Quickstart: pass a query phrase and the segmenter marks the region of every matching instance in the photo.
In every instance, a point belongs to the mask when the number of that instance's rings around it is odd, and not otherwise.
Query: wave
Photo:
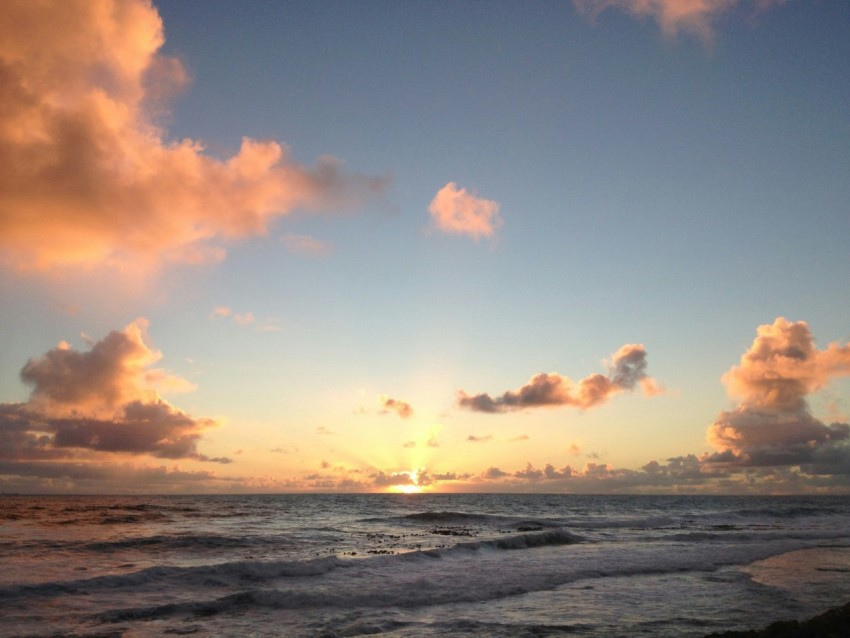
[[[660,552],[645,546],[641,552],[623,546],[600,552],[587,545],[588,550],[570,554],[568,560],[557,560],[552,553],[515,553],[510,550],[577,542],[576,537],[563,531],[460,544],[445,549],[339,563],[346,570],[332,569],[318,581],[292,580],[243,583],[239,590],[220,594],[215,590],[198,591],[199,597],[169,604],[115,609],[99,616],[107,622],[146,620],[178,615],[197,616],[244,612],[253,608],[284,610],[388,608],[414,608],[445,604],[475,603],[517,596],[537,591],[550,590],[578,581],[587,581],[590,588],[597,579],[654,574],[680,573],[689,571],[714,572],[724,565],[743,564],[800,547],[800,543],[787,542],[752,544],[745,547],[724,546],[720,551],[696,552],[683,548]]]
[[[62,594],[76,594],[117,589],[132,589],[159,583],[206,587],[224,587],[252,583],[265,583],[282,579],[321,576],[340,568],[347,568],[359,563],[381,564],[391,560],[394,564],[418,560],[440,558],[482,550],[519,550],[581,542],[581,538],[565,530],[552,530],[545,532],[514,535],[496,539],[457,543],[448,547],[390,555],[380,555],[357,559],[345,559],[334,556],[304,560],[284,561],[238,561],[192,566],[160,566],[147,568],[128,574],[108,575],[76,580],[4,587],[0,588],[0,597],[52,596]]]
[[[95,591],[106,591],[120,589],[133,589],[158,583],[216,587],[222,587],[241,582],[256,582],[291,577],[319,576],[345,565],[348,561],[332,556],[304,561],[238,561],[187,567],[181,566],[161,566],[146,568],[129,574],[109,575],[71,581],[49,582],[32,585],[20,585],[0,587],[0,599],[29,596],[50,596],[58,594],[89,594]]]
[[[511,516],[453,511],[427,511],[398,516],[386,517],[377,517],[362,519],[361,522],[372,523],[423,524],[430,525],[435,529],[467,526],[488,527],[495,529],[509,529],[520,532],[559,528],[564,527],[564,519],[533,518],[518,516]]]
[[[571,544],[580,542],[584,539],[563,529],[557,529],[539,533],[526,533],[508,536],[496,539],[458,543],[449,548],[442,548],[418,552],[428,556],[442,556],[452,552],[474,551],[483,549],[514,550],[530,549],[539,547]]]

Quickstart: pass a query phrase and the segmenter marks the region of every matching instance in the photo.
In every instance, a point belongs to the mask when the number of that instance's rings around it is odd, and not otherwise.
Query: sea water
[[[407,636],[621,636],[698,637],[714,631],[761,627],[777,619],[805,618],[850,601],[850,497],[591,496],[563,495],[396,495],[126,496],[0,496],[0,636]]]

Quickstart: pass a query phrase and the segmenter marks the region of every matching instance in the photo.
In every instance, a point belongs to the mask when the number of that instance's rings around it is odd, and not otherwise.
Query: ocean
[[[695,637],[718,631],[761,627],[775,620],[808,617],[850,601],[850,497],[796,497],[379,494],[375,495],[138,496],[0,496],[0,636],[256,636],[563,636],[598,637],[622,636]]]

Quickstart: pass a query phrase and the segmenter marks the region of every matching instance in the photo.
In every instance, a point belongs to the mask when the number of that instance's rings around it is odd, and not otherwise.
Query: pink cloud
[[[792,322],[780,317],[772,324],[759,326],[753,345],[742,357],[739,365],[733,366],[723,378],[731,395],[740,399],[740,403],[734,410],[722,412],[708,429],[708,440],[719,452],[710,460],[755,465],[790,465],[809,464],[814,467],[837,463],[850,466],[850,450],[846,443],[850,438],[850,425],[843,423],[824,424],[812,415],[806,399],[807,395],[824,388],[831,379],[850,375],[850,345],[829,344],[825,349],[818,350],[806,322]]]
[[[386,414],[392,412],[396,413],[400,417],[404,419],[412,417],[414,412],[412,406],[407,402],[400,400],[391,398],[386,395],[381,395],[379,398],[379,405],[380,403],[382,413]]]
[[[675,36],[681,31],[688,32],[698,37],[708,44],[713,41],[713,26],[716,18],[738,6],[749,6],[753,12],[761,12],[774,5],[784,4],[787,0],[573,0],[574,6],[581,12],[595,17],[609,8],[619,9],[640,18],[653,18],[666,36]]]
[[[164,42],[163,24],[156,10],[146,0],[92,0],[84,2],[6,2],[0,17],[0,109],[3,113],[0,129],[0,259],[18,269],[47,269],[60,266],[138,263],[151,265],[164,260],[197,262],[222,259],[226,241],[264,233],[275,219],[296,209],[315,210],[357,206],[381,194],[387,179],[347,174],[338,159],[322,158],[314,168],[295,163],[286,147],[276,142],[244,138],[236,155],[222,160],[206,154],[202,143],[188,139],[172,141],[155,120],[163,112],[163,98],[187,82],[181,62],[158,53]]]
[[[456,182],[450,182],[439,190],[429,206],[429,210],[434,227],[443,232],[468,235],[478,240],[483,237],[492,238],[502,222],[498,212],[500,207],[497,202],[478,197],[469,193],[464,188],[458,189]]]
[[[602,404],[612,396],[623,391],[632,390],[637,384],[650,396],[657,394],[660,390],[653,380],[646,375],[646,351],[642,345],[630,344],[622,347],[614,354],[607,375],[597,373],[581,379],[576,385],[568,378],[555,373],[542,373],[535,376],[526,384],[517,390],[506,392],[495,398],[485,393],[470,395],[461,390],[458,394],[457,405],[462,408],[480,412],[496,413],[542,407],[570,406],[585,409]]]
[[[157,394],[160,388],[186,390],[195,386],[152,366],[162,355],[147,345],[147,320],[138,319],[123,330],[110,332],[104,339],[93,343],[88,351],[80,352],[63,342],[39,358],[28,361],[21,371],[21,379],[33,387],[27,403],[0,403],[0,457],[13,460],[75,458],[88,458],[95,453],[123,453],[175,459],[184,458],[206,461],[229,462],[226,458],[211,458],[198,452],[197,446],[204,432],[218,425],[213,419],[194,418],[171,405]]]

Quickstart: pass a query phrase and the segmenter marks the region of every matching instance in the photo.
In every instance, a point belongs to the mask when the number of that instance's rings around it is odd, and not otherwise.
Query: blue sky
[[[843,1],[732,2],[729,9],[682,15],[675,0],[660,2],[659,14],[644,14],[627,0],[587,3],[439,2],[179,2],[138,5],[159,14],[166,39],[156,59],[178,60],[185,77],[164,103],[148,99],[169,90],[166,72],[146,75],[141,110],[165,149],[186,138],[203,143],[203,155],[223,161],[239,153],[243,137],[287,145],[295,165],[311,167],[323,156],[338,158],[340,206],[317,197],[266,218],[259,233],[215,231],[205,239],[220,252],[201,263],[176,263],[163,251],[118,244],[128,262],[117,270],[109,253],[97,261],[26,264],[29,245],[10,223],[3,228],[0,401],[29,406],[40,382],[21,383],[20,369],[64,340],[80,352],[141,317],[147,318],[146,344],[163,355],[154,365],[197,386],[190,393],[162,396],[187,414],[220,421],[196,443],[206,456],[234,460],[216,467],[197,457],[83,446],[61,462],[153,467],[172,457],[210,480],[184,484],[175,477],[173,489],[370,489],[377,473],[397,474],[401,485],[426,472],[465,478],[419,484],[427,489],[574,489],[670,489],[742,489],[746,471],[793,490],[817,488],[801,464],[710,466],[709,456],[724,451],[706,440],[706,428],[741,399],[728,396],[721,378],[753,343],[757,328],[781,317],[806,323],[819,348],[850,338],[850,203],[850,7]],[[550,404],[494,415],[461,410],[456,392],[499,394],[518,389],[539,373],[558,373],[575,381],[606,370],[625,343],[645,346],[646,371],[665,392],[616,387],[609,401],[581,409]],[[500,223],[487,238],[437,227],[428,206],[449,182],[477,201],[496,202]],[[804,395],[813,415],[826,424],[847,422],[848,364],[842,364]],[[705,481],[657,485],[613,472],[690,454],[703,458]],[[573,468],[573,482],[533,483],[515,475],[528,465]],[[382,413],[381,394],[412,405],[413,419]],[[22,479],[7,467],[9,485],[28,488],[47,480],[34,471]],[[607,465],[611,481],[594,483],[586,464]],[[141,204],[125,226],[131,234],[147,213]],[[75,483],[69,470],[68,489],[97,489],[97,483]],[[177,195],[163,218],[182,215]],[[502,471],[497,482],[480,478],[490,467]],[[846,490],[848,473],[828,474]],[[137,252],[144,253],[145,268],[133,270]],[[842,438],[822,444],[846,452]]]

